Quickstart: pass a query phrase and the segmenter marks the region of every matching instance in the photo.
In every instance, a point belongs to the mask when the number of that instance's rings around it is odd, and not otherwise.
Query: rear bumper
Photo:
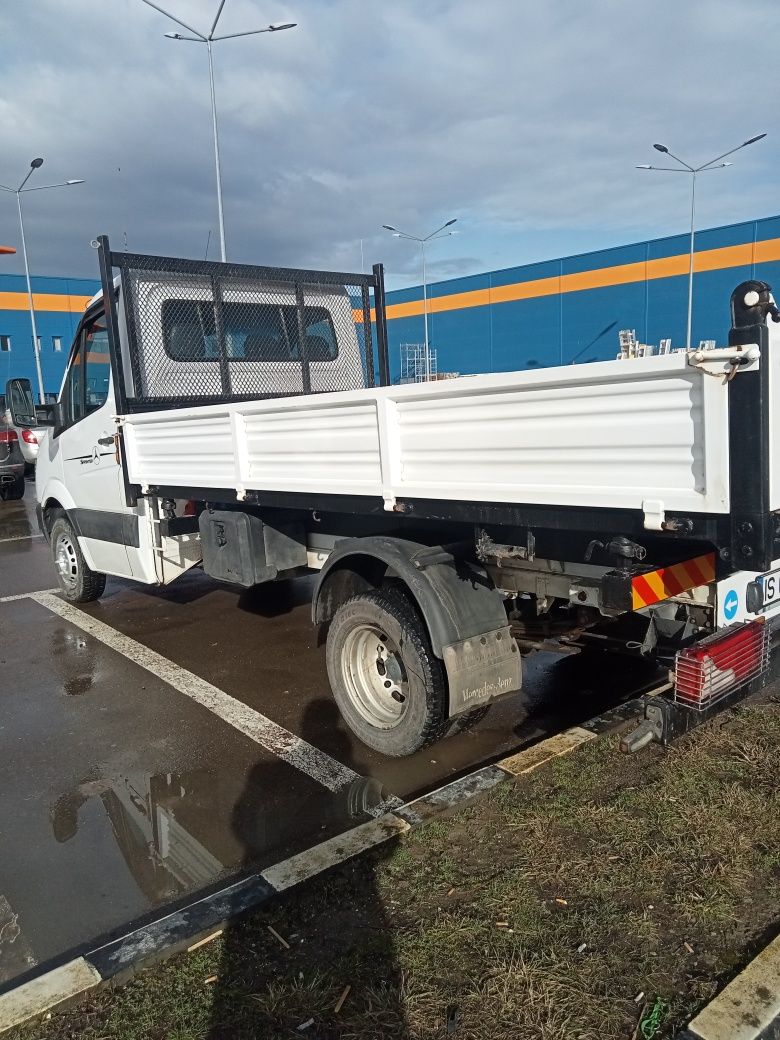
[[[12,483],[16,481],[19,477],[24,475],[25,466],[24,462],[10,464],[6,463],[0,463],[0,485]]]

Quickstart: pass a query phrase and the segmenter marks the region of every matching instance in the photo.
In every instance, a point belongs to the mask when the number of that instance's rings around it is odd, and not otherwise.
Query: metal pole
[[[226,262],[226,249],[222,191],[218,133],[218,126],[214,82],[213,64],[211,40],[206,40],[208,52],[210,84],[212,110],[214,145],[217,192],[221,258],[222,262]]]
[[[426,381],[430,378],[429,340],[428,321],[427,288],[426,266],[425,245],[425,241],[421,240],[422,267],[423,283],[424,309],[424,336],[425,358],[425,367]]]
[[[692,171],[691,215],[690,242],[688,293],[687,322],[686,349],[691,351],[692,325],[692,313],[693,291],[695,236],[695,204],[696,172]]]
[[[22,246],[30,314],[33,342],[33,349],[35,357],[40,405],[45,404],[45,397],[41,366],[33,298],[24,229],[21,199],[21,191],[16,191]]]

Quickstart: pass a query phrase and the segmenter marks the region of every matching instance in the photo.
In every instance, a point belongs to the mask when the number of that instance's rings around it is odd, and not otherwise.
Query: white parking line
[[[361,779],[357,773],[227,693],[140,643],[105,624],[49,592],[28,593],[30,598],[127,658],[195,702],[207,708],[234,728],[286,762],[334,792],[342,790]],[[388,800],[372,811],[370,815],[380,815],[387,810]]]
[[[0,538],[0,544],[10,542],[14,542],[33,539],[34,538],[40,538],[45,537],[40,533],[33,533],[33,534]]]
[[[17,601],[30,598],[35,595],[50,594],[60,591],[56,588],[50,588],[52,589],[41,590],[36,593],[32,593],[28,592],[0,597],[0,604]]]

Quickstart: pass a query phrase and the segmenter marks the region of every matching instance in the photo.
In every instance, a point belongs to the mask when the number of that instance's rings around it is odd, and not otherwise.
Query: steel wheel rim
[[[78,580],[78,559],[74,545],[69,536],[65,533],[58,535],[55,552],[55,562],[60,580],[69,590],[75,588]]]
[[[387,633],[375,625],[363,624],[353,629],[345,640],[342,657],[342,670],[345,683],[352,703],[363,719],[375,728],[390,729],[397,725],[406,713],[408,702],[409,684],[399,647]]]

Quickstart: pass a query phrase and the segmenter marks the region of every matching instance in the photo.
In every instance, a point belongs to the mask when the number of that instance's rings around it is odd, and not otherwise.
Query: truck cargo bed
[[[466,377],[451,380],[129,414],[122,421],[130,482],[143,486],[230,488],[241,498],[250,490],[379,497],[388,510],[403,498],[644,510],[648,514],[672,511],[721,514],[729,511],[728,392],[724,383],[679,354],[599,363],[540,371]]]

